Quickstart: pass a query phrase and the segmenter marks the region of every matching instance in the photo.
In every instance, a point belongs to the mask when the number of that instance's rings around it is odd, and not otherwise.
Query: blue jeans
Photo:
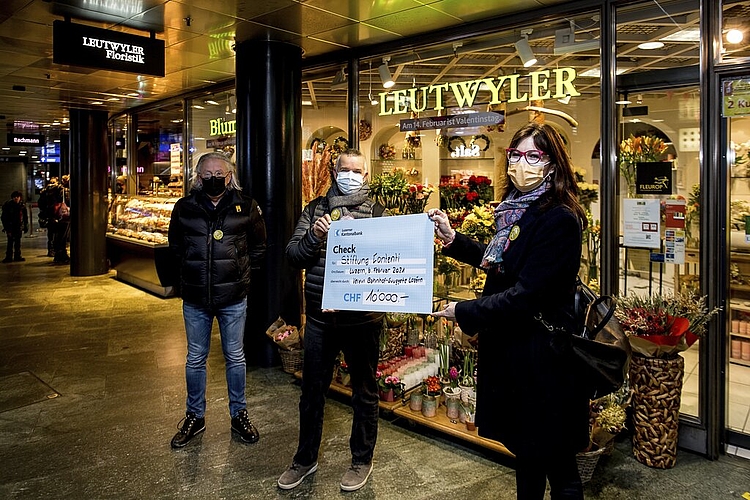
[[[186,364],[187,412],[193,413],[199,418],[204,417],[206,405],[206,364],[210,348],[211,333],[214,316],[218,321],[225,364],[229,401],[229,409],[231,417],[236,416],[239,411],[246,408],[245,386],[246,382],[246,365],[243,347],[243,341],[247,307],[247,298],[237,303],[213,309],[183,302],[183,310],[188,350]]]
[[[381,321],[351,325],[339,325],[334,317],[327,323],[322,323],[309,316],[305,327],[302,390],[299,404],[300,416],[299,445],[293,461],[303,465],[310,465],[317,460],[322,437],[326,393],[331,383],[335,359],[339,352],[343,352],[351,374],[353,419],[349,442],[353,464],[371,463],[377,438],[379,411],[379,396],[375,375],[379,354],[379,339],[382,326]]]

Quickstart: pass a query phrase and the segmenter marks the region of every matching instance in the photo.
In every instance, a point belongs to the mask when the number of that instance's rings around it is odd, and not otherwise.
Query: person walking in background
[[[52,177],[48,185],[43,189],[38,202],[39,212],[39,222],[41,227],[46,227],[48,235],[48,251],[47,256],[53,256],[53,264],[68,264],[70,260],[67,249],[67,244],[70,226],[70,204],[69,175],[64,175],[60,183],[57,177]]]
[[[211,333],[214,317],[218,321],[226,373],[232,431],[237,433],[242,441],[254,444],[259,438],[259,433],[250,420],[245,405],[246,364],[243,343],[247,306],[247,296],[251,278],[251,268],[258,268],[266,248],[266,230],[261,211],[255,200],[242,194],[236,175],[235,165],[222,153],[207,153],[200,157],[195,170],[192,190],[189,195],[177,201],[172,212],[168,236],[170,249],[177,260],[180,276],[178,288],[183,300],[183,314],[187,339],[186,380],[187,390],[186,413],[178,432],[171,441],[172,448],[182,448],[196,435],[205,430],[206,388],[206,364],[210,348]]]
[[[474,300],[451,302],[434,316],[455,319],[464,333],[478,333],[479,351],[476,423],[480,435],[503,443],[516,457],[517,498],[521,500],[542,500],[548,481],[553,499],[583,499],[583,490],[576,463],[576,453],[588,446],[588,395],[580,390],[569,349],[569,338],[563,335],[554,336],[540,321],[567,327],[571,332],[576,279],[580,264],[582,233],[586,223],[585,212],[577,200],[577,189],[570,159],[560,135],[550,126],[531,122],[517,131],[506,150],[508,183],[495,210],[496,233],[489,244],[482,244],[452,229],[445,213],[434,208],[427,212],[435,224],[437,236],[443,244],[443,253],[486,271],[486,283],[482,296]]]
[[[26,261],[21,255],[21,240],[22,234],[28,232],[28,216],[25,204],[22,200],[22,193],[14,190],[11,194],[11,199],[3,204],[1,217],[2,221],[3,229],[7,237],[7,246],[5,259],[1,262],[8,263],[15,261]]]
[[[50,225],[53,221],[54,215],[55,193],[59,188],[59,181],[57,177],[51,177],[47,185],[43,188],[37,201],[38,209],[38,219],[39,227],[46,229],[47,237],[47,257],[54,257],[54,247],[53,243],[54,235],[53,229]]]
[[[322,310],[322,293],[325,269],[327,236],[332,220],[343,218],[367,218],[381,215],[384,208],[369,198],[368,173],[364,157],[358,150],[350,149],[340,154],[336,161],[332,185],[326,195],[313,201],[305,207],[297,223],[294,233],[287,246],[286,253],[291,265],[306,270],[305,281],[306,314],[302,390],[299,406],[300,414],[299,443],[291,465],[277,480],[279,488],[287,490],[297,487],[308,475],[317,470],[319,449],[321,443],[326,392],[331,384],[335,359],[341,350],[351,371],[353,420],[350,439],[351,463],[341,480],[340,486],[343,491],[356,491],[366,483],[372,470],[372,460],[377,437],[379,412],[376,373],[383,314],[379,313]]]

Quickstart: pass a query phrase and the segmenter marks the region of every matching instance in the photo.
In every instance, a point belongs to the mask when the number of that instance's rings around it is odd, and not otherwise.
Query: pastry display
[[[178,198],[134,197],[129,198],[119,195],[112,204],[108,219],[108,232],[119,236],[156,244],[168,244],[167,236],[173,207]]]

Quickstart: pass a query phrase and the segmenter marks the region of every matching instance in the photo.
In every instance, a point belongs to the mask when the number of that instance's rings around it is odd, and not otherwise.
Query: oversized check
[[[434,225],[426,214],[332,221],[327,240],[325,273],[322,304],[323,309],[359,311],[402,312],[428,314],[432,312],[433,289],[433,265]]]

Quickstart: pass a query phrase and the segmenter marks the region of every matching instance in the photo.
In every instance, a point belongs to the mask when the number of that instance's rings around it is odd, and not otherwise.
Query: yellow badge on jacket
[[[509,236],[509,240],[513,241],[514,240],[518,237],[520,233],[520,229],[518,225],[514,225],[511,229]]]
[[[342,214],[341,209],[337,208],[334,208],[331,212],[331,219],[334,221],[341,219]]]
[[[241,213],[242,211],[241,205],[238,204],[235,206],[236,212]]]
[[[215,230],[213,234],[213,238],[218,241],[220,241],[223,237],[223,231],[221,230]]]

